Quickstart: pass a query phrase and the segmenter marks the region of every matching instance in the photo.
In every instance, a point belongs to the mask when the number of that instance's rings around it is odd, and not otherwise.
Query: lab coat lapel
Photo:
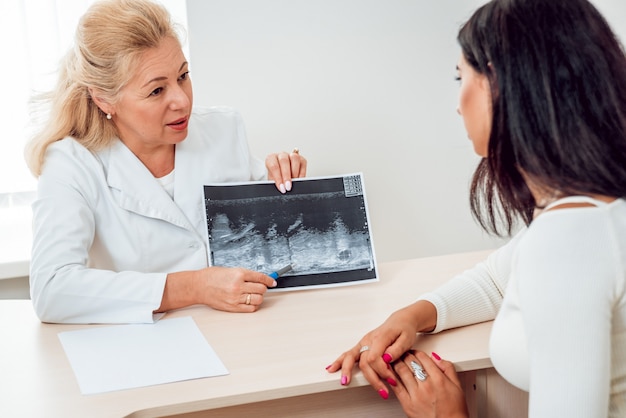
[[[206,155],[193,141],[185,140],[177,145],[175,159],[176,175],[175,173],[174,200],[178,206],[183,212],[201,238],[205,238],[207,233],[206,218],[206,213],[203,187],[206,180],[207,166]]]
[[[142,163],[126,146],[122,141],[117,141],[109,150],[107,181],[117,199],[119,206],[143,216],[160,219],[189,230],[193,230],[192,226],[182,211],[174,202],[163,188]]]

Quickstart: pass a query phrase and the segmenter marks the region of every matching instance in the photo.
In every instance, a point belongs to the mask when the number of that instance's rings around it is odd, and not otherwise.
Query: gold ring
[[[297,147],[293,149],[292,152],[292,153],[297,154],[299,154],[299,150]]]
[[[248,305],[250,305],[251,301],[251,295],[250,293],[248,294],[247,295],[245,304]]]

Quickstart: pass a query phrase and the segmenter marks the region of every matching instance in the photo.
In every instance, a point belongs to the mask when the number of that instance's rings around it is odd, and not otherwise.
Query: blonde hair
[[[53,90],[33,98],[36,119],[38,110],[45,110],[46,119],[42,127],[33,137],[26,147],[25,157],[31,171],[37,178],[41,173],[47,148],[51,144],[68,136],[72,137],[88,149],[93,151],[107,147],[117,136],[115,126],[98,107],[91,98],[90,89],[97,90],[100,97],[111,103],[115,103],[121,90],[131,77],[133,69],[142,54],[148,49],[158,47],[164,38],[172,38],[180,42],[177,32],[178,26],[173,23],[167,10],[161,5],[148,0],[103,0],[93,4],[81,18],[76,31],[74,45],[61,62],[57,84]]]

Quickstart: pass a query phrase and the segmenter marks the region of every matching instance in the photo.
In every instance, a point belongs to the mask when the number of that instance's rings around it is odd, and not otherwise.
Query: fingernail
[[[346,377],[345,375],[341,377],[341,385],[346,385],[347,383],[347,375]]]
[[[279,188],[280,192],[284,194],[285,192],[286,194],[286,190],[284,184],[280,184]]]
[[[333,364],[329,365],[324,369],[327,370],[332,366],[332,365]]]
[[[437,353],[433,352],[431,354],[434,359],[435,357],[435,360],[440,361],[441,359],[441,358]]]
[[[397,387],[397,382],[392,378],[388,378],[386,379],[389,384],[395,387],[396,385]]]
[[[277,282],[275,280],[272,285],[272,287],[276,287],[277,286]]]
[[[390,354],[386,353],[384,353],[382,357],[383,360],[388,364],[392,362],[392,356]]]
[[[286,185],[286,189],[287,191],[291,191],[292,187],[292,185],[291,181],[288,181],[284,184]]]
[[[382,398],[386,400],[389,396],[388,392],[384,389],[380,389],[378,392],[381,397]]]

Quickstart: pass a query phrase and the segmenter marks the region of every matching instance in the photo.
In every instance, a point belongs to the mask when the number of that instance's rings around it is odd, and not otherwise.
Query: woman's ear
[[[104,98],[104,96],[100,90],[95,88],[90,87],[88,89],[90,96],[93,101],[100,109],[103,113],[108,114],[113,114],[113,108],[111,104]]]

